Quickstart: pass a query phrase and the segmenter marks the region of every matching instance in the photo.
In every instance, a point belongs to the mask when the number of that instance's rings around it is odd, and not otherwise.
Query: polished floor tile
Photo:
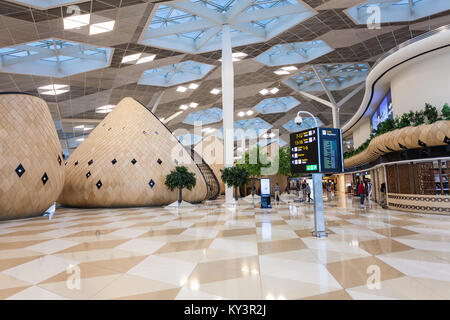
[[[52,220],[41,217],[0,222],[0,299],[246,299],[440,299],[450,299],[450,217],[403,212],[383,209],[370,201],[361,209],[358,199],[351,196],[338,195],[330,200],[325,199],[325,214],[328,237],[319,239],[312,236],[311,232],[314,228],[314,204],[301,204],[287,201],[276,205],[271,209],[262,209],[250,202],[241,201],[236,206],[225,205],[223,199],[197,204],[192,208],[177,210],[158,207],[106,209],[84,209],[58,208]]]

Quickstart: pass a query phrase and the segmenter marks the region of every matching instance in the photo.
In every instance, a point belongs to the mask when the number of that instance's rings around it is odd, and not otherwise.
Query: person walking
[[[381,199],[381,206],[385,209],[387,209],[386,192],[386,184],[387,183],[383,182],[380,187]]]
[[[280,200],[280,188],[278,183],[277,182],[274,188],[275,198],[275,199],[278,204]]]
[[[308,182],[307,184],[306,182],[306,186],[305,190],[308,197],[308,203],[310,203],[311,197],[310,198],[311,193],[311,189]]]
[[[301,186],[301,192],[302,198],[302,202],[306,201],[306,180],[303,180]]]
[[[364,202],[366,191],[364,185],[365,184],[361,181],[358,187],[358,193],[360,197],[360,203],[363,208],[364,206]]]

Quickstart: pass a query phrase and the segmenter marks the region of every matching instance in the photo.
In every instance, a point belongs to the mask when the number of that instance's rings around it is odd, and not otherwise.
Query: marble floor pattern
[[[177,210],[158,207],[110,209],[84,209],[58,208],[52,220],[45,217],[0,222],[0,299],[450,299],[450,216],[423,215],[384,209],[370,201],[361,209],[358,198],[340,195],[325,204],[326,227],[330,236],[319,239],[311,236],[313,225],[313,204],[283,202],[268,211],[243,200],[234,206],[224,205],[223,200],[209,201],[191,208]],[[379,274],[380,283],[373,282]]]

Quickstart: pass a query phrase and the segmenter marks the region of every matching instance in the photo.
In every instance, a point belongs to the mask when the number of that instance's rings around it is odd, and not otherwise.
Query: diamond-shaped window
[[[149,185],[152,189],[154,187],[155,183],[152,179],[149,181]]]
[[[101,180],[97,180],[99,181],[96,183],[97,188],[100,189],[102,187],[102,183]]]
[[[131,161],[131,162],[134,166],[137,162],[137,160],[133,158]]]
[[[42,183],[45,185],[47,183],[48,179],[48,177],[46,173],[44,171],[44,174],[41,178]]]
[[[202,79],[206,74],[212,70],[216,66],[189,60],[175,64],[168,65],[161,67],[147,70],[145,70],[137,84],[159,86],[167,87],[177,85],[183,83]]]
[[[107,67],[110,65],[113,49],[89,44],[50,38],[17,45],[13,45],[0,49],[0,59],[3,63],[0,67],[0,72],[43,76],[59,78],[65,77],[98,69]]]
[[[270,98],[264,100],[257,104],[254,108],[257,111],[262,114],[283,113],[288,111],[300,104],[301,103],[291,96],[284,97]]]
[[[20,178],[25,172],[25,170],[23,166],[21,165],[23,164],[19,164],[19,165],[15,170],[15,171],[19,177]]]
[[[114,165],[118,162],[117,161],[115,158],[111,161],[112,165]]]
[[[279,66],[283,65],[305,63],[324,55],[334,50],[323,41],[318,39],[317,41],[301,42],[279,44],[272,47],[255,58],[256,60],[269,66]]]

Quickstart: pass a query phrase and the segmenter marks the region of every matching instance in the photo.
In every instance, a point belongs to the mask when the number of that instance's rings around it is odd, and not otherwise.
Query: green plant
[[[182,201],[182,188],[186,188],[191,191],[196,184],[195,173],[189,172],[185,166],[178,166],[173,170],[166,176],[165,185],[172,191],[177,188],[179,189],[179,197],[178,202],[181,203]]]
[[[428,103],[425,103],[425,108],[423,112],[424,116],[426,116],[427,119],[430,124],[435,122],[438,120],[439,116],[437,109],[435,107]]]
[[[255,179],[261,176],[261,169],[269,167],[271,165],[267,153],[260,153],[260,147],[257,143],[256,147],[252,148],[249,152],[245,153],[243,163],[236,164],[237,167],[242,167],[246,169],[248,173],[251,178],[252,184],[252,196],[254,196],[255,184]]]
[[[395,129],[395,121],[392,119],[389,118],[379,124],[375,135],[376,136],[386,133]]]
[[[441,111],[442,115],[445,120],[450,120],[450,108],[448,104],[449,103],[445,103]]]
[[[417,126],[423,124],[424,124],[425,120],[425,116],[423,111],[416,111],[414,114],[413,120],[412,122],[413,126]]]
[[[245,184],[249,182],[250,178],[249,177],[249,173],[245,167],[241,166],[232,166],[234,167],[229,167],[220,170],[222,174],[221,173],[221,178],[223,182],[229,186],[233,186],[234,188],[235,197],[236,201],[238,199],[237,188],[240,187],[244,186]]]

